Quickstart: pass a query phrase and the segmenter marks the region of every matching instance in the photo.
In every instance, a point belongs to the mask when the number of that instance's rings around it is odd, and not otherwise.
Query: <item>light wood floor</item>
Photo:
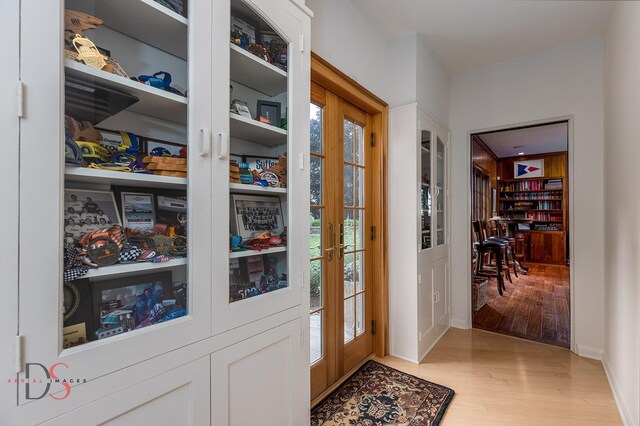
[[[393,357],[377,358],[376,360],[399,370],[454,389],[456,394],[443,419],[442,426],[457,425],[613,425],[622,424],[601,362],[580,357],[565,349],[479,330],[462,330],[451,328],[419,366]]]

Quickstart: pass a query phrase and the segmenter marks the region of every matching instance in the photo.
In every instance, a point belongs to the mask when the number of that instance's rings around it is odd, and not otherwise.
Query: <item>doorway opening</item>
[[[472,278],[471,282],[473,327],[485,330],[568,348],[571,342],[570,291],[569,265],[570,261],[569,232],[569,120],[471,134],[471,222]]]

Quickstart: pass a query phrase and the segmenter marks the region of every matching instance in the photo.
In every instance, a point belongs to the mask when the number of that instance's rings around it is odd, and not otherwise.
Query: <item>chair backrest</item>
[[[495,236],[499,237],[503,236],[503,230],[501,225],[502,225],[498,220],[492,219],[488,221],[488,227],[491,236]]]
[[[472,222],[473,228],[473,232],[474,242],[478,242],[479,245],[482,246],[484,240],[482,226],[481,221],[477,220]]]

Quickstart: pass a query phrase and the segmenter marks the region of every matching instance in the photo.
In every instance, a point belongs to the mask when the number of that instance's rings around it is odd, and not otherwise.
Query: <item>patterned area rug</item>
[[[311,412],[311,426],[366,426],[389,425],[423,426],[438,425],[455,393],[453,390],[404,373],[374,361],[369,361]]]

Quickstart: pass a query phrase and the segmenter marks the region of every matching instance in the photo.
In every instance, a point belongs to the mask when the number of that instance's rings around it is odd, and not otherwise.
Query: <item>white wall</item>
[[[311,47],[313,51],[393,107],[415,102],[442,124],[448,127],[449,117],[449,81],[446,71],[421,38],[415,34],[388,41],[356,10],[348,0],[306,0],[306,6],[313,10]]]
[[[603,38],[595,38],[515,59],[457,76],[451,81],[450,115],[452,146],[451,180],[452,210],[452,267],[452,325],[471,327],[470,289],[469,182],[470,171],[469,136],[470,131],[571,115],[574,119],[574,149],[571,161],[575,165],[572,180],[572,225],[574,230],[571,260],[575,290],[572,294],[575,320],[575,349],[579,354],[599,358],[604,347],[604,325],[603,232],[604,222],[603,201]]]
[[[605,218],[606,229],[605,244],[605,270],[606,282],[605,303],[605,327],[606,337],[604,363],[621,412],[628,425],[640,425],[640,241],[640,200],[637,189],[637,164],[640,157],[640,145],[637,140],[640,133],[640,86],[638,82],[638,70],[640,66],[640,51],[637,44],[640,39],[640,2],[620,2],[614,8],[605,38],[605,145],[604,149],[605,195]]]
[[[426,112],[437,120],[447,128],[449,124],[449,78],[448,74],[438,59],[428,47],[422,37],[418,37],[416,47],[417,61],[416,91],[418,104],[422,106]]]
[[[387,42],[352,5],[348,0],[307,0],[306,4],[314,13],[311,26],[311,48],[316,53],[373,93],[384,100],[390,99],[393,89],[387,78],[387,67],[383,60],[387,54]]]

